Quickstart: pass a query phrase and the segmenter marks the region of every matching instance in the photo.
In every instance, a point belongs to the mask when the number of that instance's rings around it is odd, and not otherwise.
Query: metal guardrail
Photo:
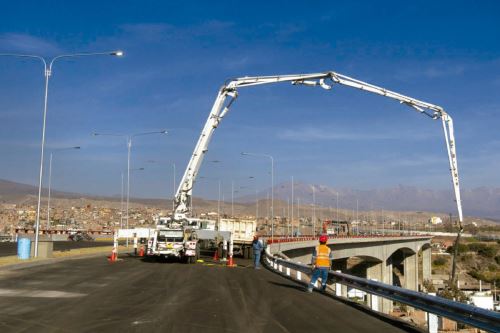
[[[395,301],[400,302],[433,314],[444,317],[484,330],[497,333],[500,332],[500,314],[493,311],[489,311],[466,304],[453,301],[440,297],[426,294],[391,285],[329,270],[329,277],[335,282],[375,295]],[[312,274],[312,269],[308,266],[281,259],[273,256],[266,251],[266,257],[271,263],[295,270],[307,274]],[[276,269],[271,264],[271,269]]]

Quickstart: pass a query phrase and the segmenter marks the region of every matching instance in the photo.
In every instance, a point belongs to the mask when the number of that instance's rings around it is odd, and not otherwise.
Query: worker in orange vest
[[[325,292],[328,275],[331,266],[331,262],[333,259],[333,255],[331,250],[326,244],[329,238],[325,235],[321,235],[319,239],[319,245],[314,248],[311,264],[312,264],[312,276],[310,282],[308,286],[307,291],[311,293],[318,278],[321,277],[322,285],[321,290]]]

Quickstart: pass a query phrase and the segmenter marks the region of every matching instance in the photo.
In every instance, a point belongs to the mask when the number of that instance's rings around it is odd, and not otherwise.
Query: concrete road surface
[[[307,294],[295,283],[264,269],[258,270],[248,267],[227,268],[220,265],[149,262],[133,257],[124,257],[122,261],[110,263],[104,257],[98,258],[75,260],[11,271],[0,271],[0,332],[7,332],[247,332],[337,332],[341,333],[360,332],[421,332],[389,320],[385,321],[318,293]],[[246,261],[239,261],[243,265],[250,264]]]

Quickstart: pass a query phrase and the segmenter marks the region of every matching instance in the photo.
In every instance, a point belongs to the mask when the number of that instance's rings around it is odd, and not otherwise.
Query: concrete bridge
[[[387,236],[385,237],[350,237],[329,239],[328,246],[332,249],[334,256],[332,269],[365,278],[372,279],[391,285],[396,285],[412,290],[419,291],[423,282],[431,278],[431,253],[430,236]],[[307,240],[292,242],[275,240],[270,246],[271,253],[279,253],[296,262],[309,264],[311,260],[313,248],[318,244],[318,240]],[[392,309],[392,302],[381,298],[379,308],[383,313],[389,313]],[[343,286],[343,295],[347,295],[347,288]]]

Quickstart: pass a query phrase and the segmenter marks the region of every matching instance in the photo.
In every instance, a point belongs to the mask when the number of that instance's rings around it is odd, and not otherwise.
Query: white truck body
[[[252,246],[253,237],[255,236],[257,226],[257,222],[255,220],[239,219],[220,219],[219,224],[219,231],[231,233],[233,242],[233,250],[234,254],[239,254],[246,258],[251,258],[253,253],[251,248]]]
[[[219,223],[219,231],[229,231],[233,236],[233,242],[252,242],[256,230],[257,224],[255,220],[235,219],[221,219]]]

